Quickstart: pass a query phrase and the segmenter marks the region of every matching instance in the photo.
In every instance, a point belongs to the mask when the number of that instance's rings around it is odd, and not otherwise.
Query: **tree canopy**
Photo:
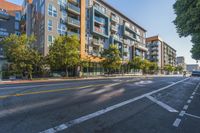
[[[176,20],[175,18],[174,23],[176,26],[178,34],[179,32],[180,37],[184,37],[191,36],[192,38],[192,43],[194,43],[193,47],[191,51],[192,55],[192,59],[193,58],[197,60],[200,60],[200,47],[199,49],[200,41],[200,18],[199,20],[200,12],[200,1],[198,0],[177,0],[173,7],[174,7],[175,14],[177,15]]]

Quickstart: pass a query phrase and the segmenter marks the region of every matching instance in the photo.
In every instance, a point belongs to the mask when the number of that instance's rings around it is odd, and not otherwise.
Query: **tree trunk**
[[[68,69],[67,65],[65,70],[66,74],[66,77],[68,77]]]

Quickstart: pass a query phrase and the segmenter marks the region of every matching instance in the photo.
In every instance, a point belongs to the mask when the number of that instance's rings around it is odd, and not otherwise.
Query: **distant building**
[[[11,34],[15,34],[20,35],[20,25],[21,15],[22,7],[18,5],[8,2],[5,0],[0,0],[0,41],[5,37],[9,36]],[[5,59],[3,55],[3,49],[0,45],[0,81],[1,79],[1,74],[2,66],[5,62]]]
[[[197,64],[187,64],[186,66],[186,70],[189,72],[196,71],[194,70],[199,70],[199,65]]]
[[[184,71],[186,70],[186,68],[185,57],[184,56],[180,56],[176,58],[176,62],[177,66],[182,66]]]
[[[152,36],[154,37],[150,37],[146,39],[147,47],[148,48],[147,59],[151,61],[152,62],[156,62],[161,70],[162,70],[165,65],[169,65],[176,66],[176,50],[169,45],[158,36]]]

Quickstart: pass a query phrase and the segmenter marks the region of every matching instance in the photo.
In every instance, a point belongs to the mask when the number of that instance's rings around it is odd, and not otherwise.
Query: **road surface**
[[[200,133],[200,78],[167,77],[155,77],[146,79],[134,78],[104,79],[94,80],[70,81],[64,81],[40,83],[13,84],[11,85],[0,85],[0,133],[82,133]]]

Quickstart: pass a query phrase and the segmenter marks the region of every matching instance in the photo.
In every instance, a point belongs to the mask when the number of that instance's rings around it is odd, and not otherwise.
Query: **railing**
[[[78,13],[79,15],[80,13],[80,8],[70,3],[68,3],[68,8]]]
[[[117,31],[118,30],[117,26],[111,25],[111,28],[113,31]]]
[[[112,15],[111,17],[111,21],[112,20],[115,22],[119,23],[119,18]]]
[[[9,14],[5,12],[1,11],[0,12],[0,19],[2,17],[6,19],[10,18],[9,17]]]
[[[95,16],[95,20],[98,22],[99,22],[103,24],[105,24],[105,20],[101,18]]]
[[[80,21],[76,19],[69,17],[68,18],[68,23],[75,25],[79,27],[80,27]]]
[[[94,39],[92,40],[93,44],[100,46],[103,46],[103,41],[102,40]]]
[[[102,8],[98,6],[94,6],[94,8],[103,14],[106,14],[106,11]]]

